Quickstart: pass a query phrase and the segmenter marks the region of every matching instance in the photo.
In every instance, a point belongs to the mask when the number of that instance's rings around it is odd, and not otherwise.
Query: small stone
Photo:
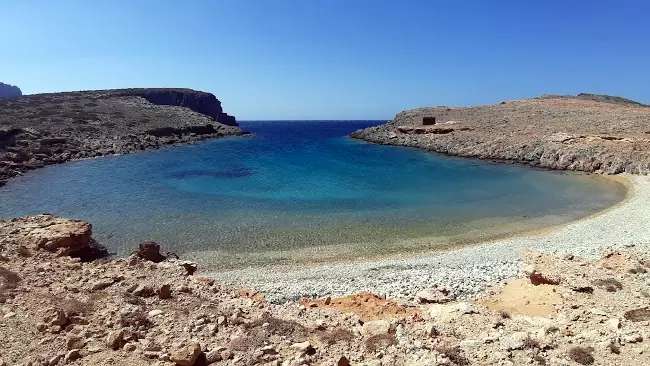
[[[170,360],[178,365],[183,366],[192,366],[198,358],[201,353],[201,349],[199,344],[194,342],[184,346],[173,349],[171,353]]]
[[[71,362],[77,359],[81,358],[80,350],[78,349],[74,349],[67,352],[64,358],[64,362],[67,363]]]
[[[345,356],[341,356],[337,362],[337,366],[351,366],[350,362]]]
[[[171,287],[169,284],[165,284],[161,286],[157,293],[158,293],[158,297],[161,299],[167,299],[171,298]]]
[[[224,316],[219,316],[217,319],[217,325],[222,326],[226,325],[227,323],[227,318]]]
[[[451,291],[441,287],[435,286],[431,288],[423,290],[417,293],[416,297],[419,302],[423,304],[436,303],[444,303],[449,302],[455,299],[456,297]]]
[[[163,311],[159,309],[155,309],[148,312],[148,317],[151,318],[155,317],[159,315],[163,314]]]
[[[263,354],[274,355],[278,353],[278,351],[272,346],[266,346],[260,349]]]
[[[611,319],[609,319],[606,323],[607,327],[611,330],[613,331],[617,331],[621,326],[620,320],[615,318]]]
[[[607,316],[607,313],[606,313],[602,310],[596,308],[592,308],[590,311],[591,314],[601,316]]]
[[[12,312],[10,312],[6,313],[3,317],[5,319],[11,318],[16,316],[16,313]]]
[[[512,350],[523,349],[529,337],[528,333],[524,332],[516,332],[509,335],[501,337],[500,342],[502,349],[507,350]]]
[[[57,365],[64,356],[65,355],[60,354],[53,357],[48,361],[48,365],[51,366]],[[2,364],[0,361],[0,366],[2,366]]]
[[[211,364],[222,360],[221,351],[220,349],[216,348],[215,348],[206,353],[206,358],[207,364]]]
[[[138,286],[133,292],[134,295],[142,297],[149,297],[153,295],[154,291],[152,287],[148,285],[140,284],[142,285],[138,285]]]
[[[314,347],[312,345],[309,341],[305,341],[303,342],[295,343],[290,346],[291,348],[296,350],[301,354],[307,354],[312,355],[315,351]]]
[[[124,343],[124,330],[118,330],[120,331],[115,331],[109,332],[109,333],[106,338],[106,343],[108,347],[113,349],[116,350],[120,348]]]
[[[153,359],[157,359],[160,357],[160,353],[155,351],[144,351],[143,354],[146,358]]]
[[[76,349],[80,349],[84,347],[86,343],[84,339],[77,335],[69,335],[66,339],[66,348],[69,350]]]
[[[93,284],[91,289],[94,291],[102,290],[114,284],[114,280],[111,278],[106,278],[98,281]]]
[[[221,359],[223,360],[227,360],[233,358],[234,355],[232,351],[226,348],[220,352]]]
[[[51,320],[50,321],[50,325],[54,325],[63,326],[67,324],[68,323],[68,319],[64,312],[61,310],[55,310],[55,311]]]
[[[123,350],[128,351],[126,352],[131,352],[135,350],[137,348],[135,343],[128,343],[124,345]]]

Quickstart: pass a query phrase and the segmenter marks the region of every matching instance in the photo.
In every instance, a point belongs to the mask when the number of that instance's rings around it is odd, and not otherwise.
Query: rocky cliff
[[[465,107],[449,107],[443,106],[401,111],[393,120],[383,125],[354,132],[351,137],[382,144],[416,147],[443,154],[499,161],[506,161],[553,169],[608,173],[612,174],[624,172],[636,174],[650,174],[650,108],[624,98],[589,94],[581,94],[577,96],[555,96],[549,95],[538,98],[510,101],[492,105]],[[423,119],[436,117],[436,125],[423,125]]]
[[[28,170],[69,160],[115,154],[122,154],[179,143],[189,143],[207,139],[244,134],[237,125],[235,118],[224,113],[218,99],[213,94],[186,89],[122,89],[29,95],[9,100],[0,100],[0,186],[7,179]]]
[[[22,91],[16,86],[11,85],[0,82],[0,99],[14,98],[22,96]]]
[[[167,105],[185,107],[197,112],[211,117],[216,121],[223,124],[233,126],[237,126],[235,117],[229,115],[222,110],[221,103],[213,94],[189,89],[127,89],[118,92],[122,95],[127,96],[139,96],[144,98],[152,104],[161,105]]]

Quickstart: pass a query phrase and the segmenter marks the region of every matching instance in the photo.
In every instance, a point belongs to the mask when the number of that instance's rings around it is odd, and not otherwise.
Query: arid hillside
[[[577,96],[545,96],[538,98],[509,101],[493,105],[465,107],[448,107],[444,106],[409,110],[398,113],[395,119],[383,125],[354,132],[351,137],[382,144],[416,147],[448,155],[522,163],[545,168],[593,172],[647,174],[650,170],[650,107],[623,98],[588,94],[581,94]]]
[[[244,134],[233,117],[223,112],[220,101],[212,94],[188,89],[122,89],[30,95],[8,100],[0,100],[0,186],[7,179],[32,169],[76,159],[135,152],[177,143],[186,143],[219,137]]]

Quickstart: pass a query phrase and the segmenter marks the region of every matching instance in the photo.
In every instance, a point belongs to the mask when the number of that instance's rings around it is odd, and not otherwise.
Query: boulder
[[[433,288],[423,290],[417,293],[416,297],[419,303],[425,304],[432,303],[444,303],[452,301],[457,297],[450,290],[436,286],[432,287]]]
[[[170,356],[170,360],[180,366],[192,366],[197,360],[202,353],[200,345],[194,342],[193,343],[173,349]]]
[[[63,255],[69,255],[77,251],[88,248],[91,240],[92,230],[92,225],[85,221],[60,218],[50,215],[39,215],[24,219],[29,222],[24,226],[24,236],[19,240],[19,244],[25,245],[29,247],[34,247]]]

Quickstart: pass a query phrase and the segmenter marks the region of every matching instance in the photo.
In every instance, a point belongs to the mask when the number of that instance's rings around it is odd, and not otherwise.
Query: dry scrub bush
[[[592,348],[580,347],[573,347],[568,351],[568,355],[571,360],[580,364],[585,365],[589,365],[594,364],[595,360],[592,354],[593,350]]]
[[[340,342],[347,343],[351,342],[354,338],[354,334],[351,330],[341,327],[334,327],[336,328],[326,330],[318,334],[318,337],[320,341],[328,345],[332,345]]]
[[[646,307],[647,308],[642,308],[630,310],[624,313],[624,318],[633,322],[647,321],[650,320],[650,308]]]
[[[604,289],[609,292],[615,292],[622,289],[623,287],[622,283],[618,281],[613,278],[610,278],[606,279],[598,279],[593,281],[593,284]]]
[[[392,334],[385,333],[383,334],[378,334],[370,337],[365,341],[365,345],[366,349],[370,352],[376,352],[380,350],[384,350],[388,348],[388,347],[397,343],[396,337]]]
[[[434,348],[437,352],[446,356],[453,363],[458,366],[466,366],[471,364],[469,360],[464,356],[462,349],[458,346],[452,346],[454,347],[446,346],[440,346],[435,348]]]

